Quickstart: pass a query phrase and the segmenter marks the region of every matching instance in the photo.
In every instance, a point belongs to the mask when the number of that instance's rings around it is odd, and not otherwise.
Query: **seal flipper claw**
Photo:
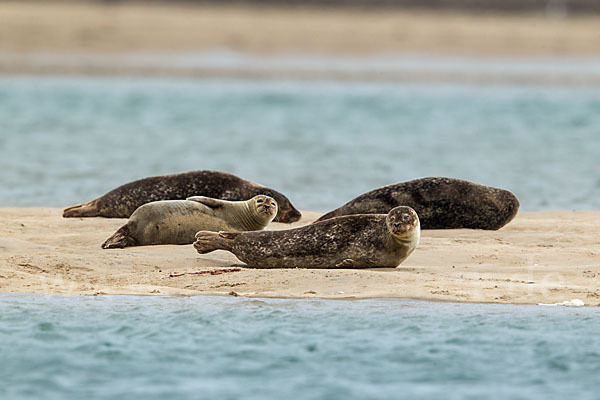
[[[96,200],[81,204],[68,207],[63,210],[63,218],[76,217],[92,217],[99,216],[99,212],[96,204]]]
[[[335,267],[340,268],[345,268],[352,267],[356,265],[356,263],[354,260],[347,258],[349,259],[345,259],[339,263],[335,265]]]
[[[218,233],[219,236],[225,239],[233,240],[238,236],[240,235],[240,232],[228,232],[222,231]]]

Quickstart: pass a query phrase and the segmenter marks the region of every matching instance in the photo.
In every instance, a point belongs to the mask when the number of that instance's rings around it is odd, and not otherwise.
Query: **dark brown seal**
[[[69,207],[64,210],[63,217],[96,217],[129,218],[134,211],[142,205],[150,202],[162,200],[181,200],[194,196],[203,196],[225,200],[236,201],[245,201],[259,194],[263,194],[274,198],[279,206],[279,211],[274,221],[289,223],[298,221],[302,214],[294,207],[286,196],[274,190],[223,172],[207,170],[201,170],[170,175],[150,177],[134,181],[123,185],[90,202]]]
[[[195,248],[201,254],[221,249],[232,252],[237,258],[251,266],[262,268],[339,268],[396,267],[411,254],[418,244],[420,236],[419,219],[414,210],[408,207],[396,207],[386,215],[356,215],[339,217],[293,229],[276,231],[234,232],[216,232],[201,231],[196,234]]]
[[[360,214],[385,213],[396,206],[403,205],[411,207],[418,213],[422,229],[454,229],[461,228],[495,230],[499,229],[513,219],[517,213],[519,206],[519,202],[515,195],[505,190],[456,179],[439,177],[429,177],[382,187],[363,194],[335,210],[324,215],[317,221],[323,221],[327,219],[344,215]]]

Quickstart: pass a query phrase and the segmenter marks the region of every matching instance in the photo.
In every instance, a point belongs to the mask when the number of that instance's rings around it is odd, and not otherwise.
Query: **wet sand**
[[[600,305],[600,251],[600,212],[574,211],[523,212],[509,225],[498,231],[458,230],[423,230],[421,244],[413,254],[396,269],[340,270],[292,269],[257,269],[244,267],[232,254],[222,251],[199,256],[191,245],[150,246],[103,250],[99,245],[126,220],[97,218],[63,219],[59,208],[0,208],[0,291],[74,295],[128,294],[137,295],[236,295],[256,297],[326,298],[330,299],[383,298],[408,298],[441,301],[508,303],[523,304],[554,303],[581,298],[586,305]],[[310,223],[321,214],[305,211],[305,218],[292,226]],[[272,223],[269,229],[286,229],[289,225]],[[209,274],[227,268],[242,268],[231,272]]]

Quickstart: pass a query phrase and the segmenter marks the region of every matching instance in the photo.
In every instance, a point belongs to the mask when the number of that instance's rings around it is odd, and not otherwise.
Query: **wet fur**
[[[413,251],[417,243],[401,244],[394,240],[386,225],[386,215],[355,215],[333,218],[328,220],[289,230],[232,233],[228,232],[197,232],[194,246],[198,252],[202,254],[221,249],[231,251],[239,259],[249,265],[262,268],[337,268],[396,267]]]
[[[419,216],[422,229],[452,229],[461,228],[497,230],[512,220],[518,212],[519,202],[515,195],[506,190],[481,185],[457,179],[432,177],[419,179],[387,186],[362,194],[339,208],[326,214],[316,221],[322,221],[343,215],[388,213],[394,207],[402,205],[412,207]]]
[[[127,218],[140,206],[150,202],[162,200],[181,200],[193,196],[205,196],[224,200],[237,201],[247,200],[259,194],[264,194],[274,198],[279,206],[279,212],[274,221],[289,223],[299,220],[301,216],[300,212],[294,207],[286,196],[272,189],[251,182],[230,174],[217,171],[202,170],[170,175],[158,176],[141,179],[125,184],[114,189],[99,198],[89,202],[69,207],[64,210],[63,217],[94,217]]]

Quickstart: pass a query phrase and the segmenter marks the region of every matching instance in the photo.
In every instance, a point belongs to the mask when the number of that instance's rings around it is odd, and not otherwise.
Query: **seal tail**
[[[217,250],[224,250],[231,251],[235,238],[242,233],[236,232],[222,232],[200,231],[195,234],[196,240],[193,245],[196,250],[201,254],[205,254]]]
[[[96,199],[87,203],[84,203],[65,208],[63,212],[63,218],[76,217],[92,217],[99,216],[99,212],[96,203]]]
[[[101,245],[102,249],[117,248],[122,248],[136,245],[136,241],[131,235],[131,229],[128,223],[120,228]]]

